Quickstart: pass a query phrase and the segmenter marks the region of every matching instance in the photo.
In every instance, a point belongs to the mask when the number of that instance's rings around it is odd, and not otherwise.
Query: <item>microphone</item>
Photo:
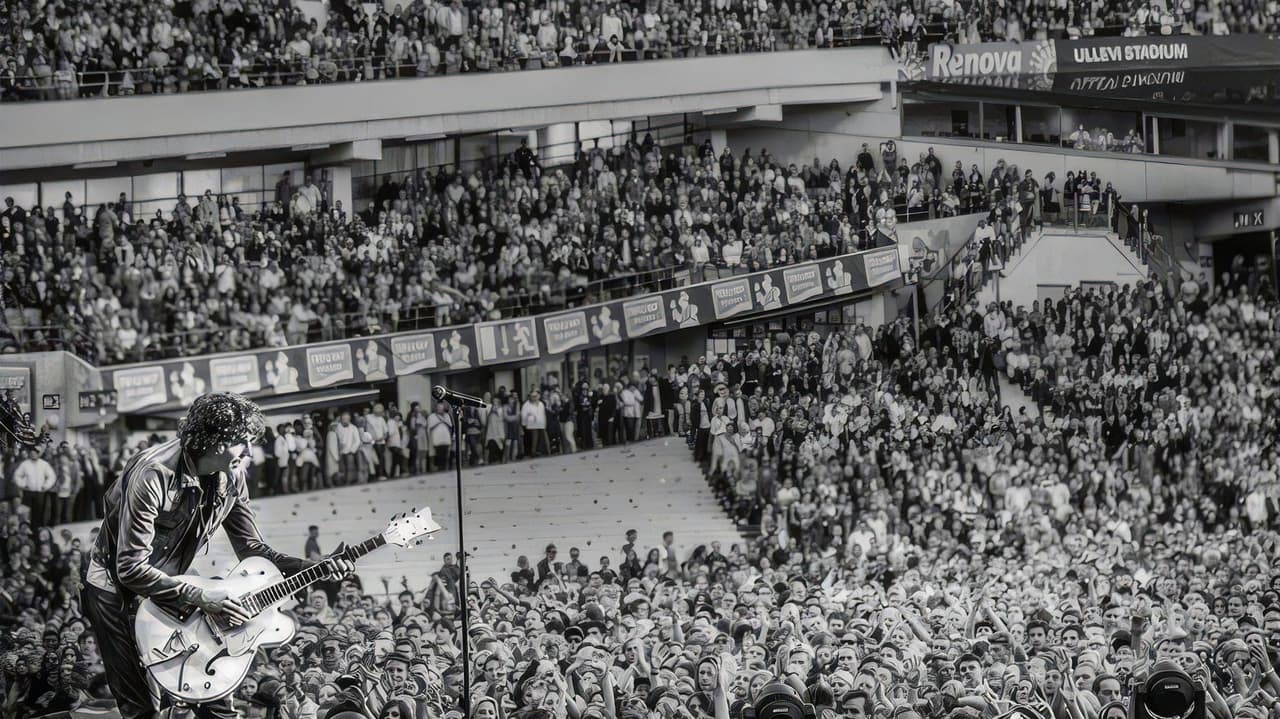
[[[449,401],[460,406],[468,406],[480,408],[488,408],[489,404],[485,402],[480,398],[470,395],[450,390],[442,386],[438,385],[433,387],[431,394],[436,401]]]

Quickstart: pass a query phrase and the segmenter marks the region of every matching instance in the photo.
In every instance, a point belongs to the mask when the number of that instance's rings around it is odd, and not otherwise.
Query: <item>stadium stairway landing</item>
[[[1041,235],[1032,239],[1022,253],[1011,260],[1004,271],[1004,276],[995,278],[979,292],[979,300],[984,306],[997,298],[1030,308],[1032,302],[1047,296],[1060,297],[1064,288],[1097,283],[1131,284],[1147,277],[1148,271],[1137,254],[1131,250],[1114,234],[1102,228],[1082,228],[1076,232],[1068,228],[1047,227]]]
[[[721,540],[725,549],[744,538],[715,498],[683,440],[663,438],[628,445],[471,469],[463,471],[469,572],[476,583],[490,577],[507,582],[520,554],[528,555],[532,566],[542,558],[545,544],[556,543],[559,561],[569,562],[569,547],[579,547],[583,563],[594,569],[603,555],[617,568],[627,528],[639,531],[638,553],[642,562],[648,549],[660,545],[663,531],[673,531],[682,558],[697,545]],[[379,532],[394,513],[427,505],[444,530],[421,546],[409,549],[383,548],[365,558],[356,568],[371,593],[382,593],[381,580],[385,578],[392,592],[399,591],[402,575],[416,591],[427,587],[431,573],[441,566],[443,553],[457,551],[457,501],[453,471],[344,488],[253,500],[261,533],[278,550],[302,555],[309,525],[319,525],[321,549],[330,552],[339,541],[355,544]],[[220,531],[206,552],[199,554],[193,568],[203,575],[216,575],[236,562],[228,541]],[[97,523],[68,524],[74,535],[86,538]]]

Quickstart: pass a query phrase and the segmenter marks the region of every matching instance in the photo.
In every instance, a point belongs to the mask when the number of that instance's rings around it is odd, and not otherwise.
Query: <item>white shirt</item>
[[[340,454],[351,454],[359,451],[361,441],[360,432],[358,428],[351,424],[345,425],[339,424],[336,429],[336,434],[338,442],[338,449]]]
[[[25,491],[44,492],[52,491],[56,485],[57,479],[53,467],[42,458],[37,458],[24,460],[16,469],[13,480],[14,484]]]
[[[545,430],[547,426],[546,406],[542,401],[526,400],[523,404],[521,410],[521,419],[523,427],[527,430]]]
[[[385,442],[388,434],[387,420],[381,416],[371,414],[365,417],[366,427],[371,436],[374,443],[381,443]]]

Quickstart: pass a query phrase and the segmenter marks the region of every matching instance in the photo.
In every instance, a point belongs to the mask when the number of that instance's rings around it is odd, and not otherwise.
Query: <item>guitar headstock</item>
[[[434,521],[430,507],[424,508],[396,515],[388,524],[382,535],[388,544],[400,547],[410,547],[418,540],[443,528]]]
[[[6,450],[19,447],[36,447],[50,441],[47,431],[36,432],[30,415],[24,412],[14,396],[12,390],[6,390],[0,397],[0,449]]]

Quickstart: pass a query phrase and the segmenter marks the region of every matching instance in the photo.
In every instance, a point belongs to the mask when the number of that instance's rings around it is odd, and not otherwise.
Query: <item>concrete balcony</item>
[[[882,84],[896,77],[896,67],[885,51],[875,46],[628,63],[535,71],[169,95],[30,103],[0,106],[0,169],[13,170],[306,146],[318,147],[394,138],[429,137],[571,122],[773,106],[879,100]]]

